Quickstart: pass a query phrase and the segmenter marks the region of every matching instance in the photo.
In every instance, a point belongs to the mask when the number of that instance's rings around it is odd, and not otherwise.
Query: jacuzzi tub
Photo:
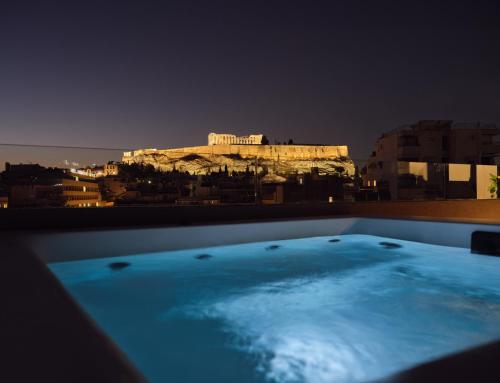
[[[407,369],[500,339],[500,292],[495,279],[500,276],[500,259],[469,254],[470,234],[476,230],[500,232],[499,226],[401,220],[342,218],[223,225],[34,234],[24,237],[25,244],[48,265],[77,303],[120,348],[136,367],[152,382],[172,381],[327,382],[369,381],[389,378]]]

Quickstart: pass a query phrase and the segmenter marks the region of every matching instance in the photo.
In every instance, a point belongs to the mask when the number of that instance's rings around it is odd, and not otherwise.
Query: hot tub
[[[500,231],[497,226],[419,221],[344,218],[147,229],[48,233],[28,236],[26,241],[60,281],[76,302],[125,354],[150,382],[361,382],[386,379],[405,370],[500,339],[500,258],[470,254],[470,235],[474,230]]]

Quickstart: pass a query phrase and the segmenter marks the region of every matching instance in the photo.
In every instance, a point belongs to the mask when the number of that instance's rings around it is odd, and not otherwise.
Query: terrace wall
[[[206,146],[199,146],[160,150],[154,149],[142,149],[124,153],[123,162],[131,162],[133,157],[145,155],[163,155],[175,158],[184,155],[192,154],[207,155],[238,155],[244,158],[253,158],[257,157],[262,159],[279,160],[321,159],[332,159],[348,156],[348,146],[330,146],[308,145],[212,145]]]

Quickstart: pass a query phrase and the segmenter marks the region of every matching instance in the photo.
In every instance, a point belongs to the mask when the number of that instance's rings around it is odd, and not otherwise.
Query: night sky
[[[500,123],[500,8],[495,1],[301,1],[163,1],[73,1],[37,1],[30,4],[22,1],[0,1],[0,142],[129,148],[204,145],[209,131],[239,134],[264,133],[273,141],[293,138],[295,142],[349,145],[352,157],[359,159],[368,157],[378,136],[383,132],[420,119],[449,119]]]

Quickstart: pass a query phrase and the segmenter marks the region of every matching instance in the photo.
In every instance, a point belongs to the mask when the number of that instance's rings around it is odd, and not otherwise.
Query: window
[[[408,136],[404,135],[406,136],[400,136],[398,139],[398,145],[403,147],[412,146],[418,146],[418,137],[414,136]]]

